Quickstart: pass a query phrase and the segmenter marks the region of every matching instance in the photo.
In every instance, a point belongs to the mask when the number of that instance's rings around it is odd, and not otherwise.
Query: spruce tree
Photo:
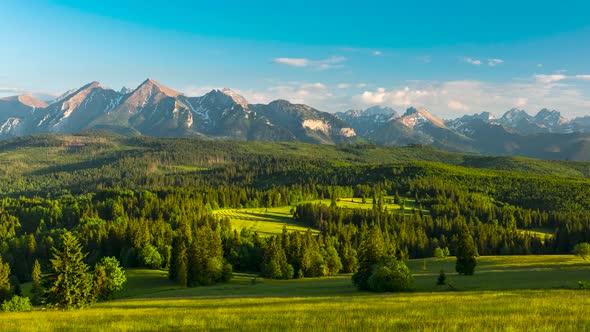
[[[82,248],[76,237],[69,232],[65,232],[61,237],[62,244],[59,249],[52,248],[53,253],[53,257],[50,261],[50,271],[45,279],[46,289],[44,296],[45,303],[51,306],[61,309],[75,309],[83,307],[93,301],[93,281],[92,275],[88,273],[89,266],[83,261],[86,255],[82,252]]]
[[[41,284],[42,273],[40,263],[36,260],[35,260],[31,275],[32,287],[31,291],[32,295],[31,301],[33,305],[37,305],[41,304],[42,291]]]
[[[378,227],[374,226],[370,230],[363,235],[358,255],[359,259],[358,270],[352,277],[353,284],[360,290],[369,290],[368,280],[372,273],[373,268],[386,254],[386,250],[384,240],[381,231]]]
[[[469,275],[473,275],[477,263],[476,258],[478,254],[473,238],[470,233],[467,227],[464,227],[461,232],[457,240],[456,247],[456,255],[457,259],[456,264],[456,271],[460,274]]]
[[[0,255],[0,303],[5,302],[3,301],[8,300],[11,294],[11,289],[10,276],[11,270],[8,262],[4,263]]]

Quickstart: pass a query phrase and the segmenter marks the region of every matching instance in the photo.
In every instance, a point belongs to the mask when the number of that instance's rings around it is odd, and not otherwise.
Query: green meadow
[[[262,236],[266,236],[281,233],[284,227],[289,231],[307,231],[308,227],[293,220],[293,212],[296,206],[287,206],[267,208],[218,209],[212,212],[219,217],[226,217],[230,219],[233,228],[239,230],[246,228],[257,232]],[[372,199],[367,199],[363,202],[362,198],[341,198],[336,201],[337,206],[343,208],[368,209],[373,208],[373,204]],[[404,208],[405,213],[412,213],[419,207],[413,199],[404,198],[405,201]],[[303,203],[322,204],[329,206],[333,202],[329,199],[314,200]],[[385,203],[382,207],[391,210],[400,210],[401,206],[397,204],[389,203]],[[393,196],[384,196],[386,202],[393,201]],[[423,213],[428,214],[428,210],[423,209]]]
[[[352,285],[349,275],[284,281],[261,279],[249,274],[238,274],[228,283],[207,287],[179,288],[169,281],[165,271],[131,270],[127,272],[129,280],[126,290],[114,301],[99,303],[83,310],[67,312],[40,310],[24,313],[4,313],[0,315],[0,331],[71,330],[140,330],[144,331],[213,329],[222,330],[407,330],[510,330],[581,331],[590,329],[590,290],[577,290],[577,280],[590,280],[590,263],[571,255],[551,256],[501,256],[479,257],[475,276],[459,276],[453,272],[454,258],[417,260],[411,260],[408,264],[415,276],[415,286],[412,292],[377,294],[357,291]],[[436,286],[436,279],[441,268],[447,271],[447,279],[454,287]]]

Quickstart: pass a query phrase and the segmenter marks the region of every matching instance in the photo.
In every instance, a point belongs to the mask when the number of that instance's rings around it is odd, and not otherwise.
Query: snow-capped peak
[[[224,88],[220,90],[217,90],[229,97],[236,103],[240,105],[244,108],[248,108],[248,103],[246,99],[242,96],[232,90],[228,88]]]

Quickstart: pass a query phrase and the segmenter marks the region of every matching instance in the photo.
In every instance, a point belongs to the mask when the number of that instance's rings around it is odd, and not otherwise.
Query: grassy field
[[[590,264],[572,256],[511,256],[507,257],[480,257],[474,277],[458,276],[452,272],[454,259],[426,259],[427,270],[423,270],[424,260],[411,260],[409,265],[415,274],[416,288],[413,292],[394,294],[374,294],[356,291],[350,281],[350,276],[282,281],[259,279],[252,284],[253,275],[239,274],[229,283],[210,287],[179,289],[166,279],[166,272],[139,270],[128,271],[129,284],[123,299],[98,304],[83,310],[71,312],[42,311],[0,314],[0,330],[141,330],[184,330],[207,329],[240,330],[454,330],[551,330],[580,331],[590,329],[590,291],[575,290],[576,280],[590,279]],[[435,286],[437,274],[442,265],[457,290],[451,292],[447,286]]]
[[[247,228],[257,232],[262,236],[281,233],[284,226],[290,231],[300,231],[305,232],[309,228],[304,225],[297,223],[292,217],[291,206],[283,206],[285,207],[265,208],[235,209],[227,209],[215,210],[214,214],[220,217],[226,217],[230,219],[233,228],[239,230]]]
[[[220,217],[225,217],[229,218],[234,229],[240,230],[244,228],[248,228],[264,236],[281,233],[284,226],[290,231],[306,231],[308,226],[297,223],[292,217],[292,211],[296,206],[282,206],[284,207],[264,208],[224,209],[215,210],[214,214]],[[352,208],[371,209],[373,206],[372,199],[368,199],[363,203],[361,198],[342,198],[337,201],[337,206],[345,208]],[[404,209],[405,213],[412,213],[418,207],[414,200],[405,198]],[[332,203],[330,199],[314,200],[305,203],[317,204],[321,203],[328,206]],[[400,205],[386,203],[383,207],[389,210],[400,210]],[[387,196],[385,200],[393,200],[393,196]],[[427,214],[430,212],[424,209],[423,213]]]

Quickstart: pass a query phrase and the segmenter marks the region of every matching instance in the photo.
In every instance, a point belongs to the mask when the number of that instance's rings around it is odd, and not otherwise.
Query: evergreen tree
[[[11,292],[10,274],[11,270],[8,262],[4,263],[0,255],[0,303],[4,302],[4,301],[9,299]]]
[[[181,235],[177,235],[173,241],[172,248],[172,252],[171,263],[169,269],[169,278],[172,280],[177,280],[183,288],[188,285],[187,274],[187,264],[188,260],[187,255],[187,248],[186,241],[185,237]]]
[[[441,269],[439,275],[439,277],[437,279],[437,285],[445,285],[446,283],[446,275],[444,271],[444,270]]]
[[[373,267],[385,256],[386,250],[384,240],[380,229],[374,226],[368,232],[364,234],[359,250],[359,264],[358,271],[352,276],[352,280],[355,286],[360,290],[368,290],[369,288],[368,281],[373,271]]]
[[[50,261],[50,271],[45,280],[46,290],[44,296],[45,303],[60,309],[74,309],[83,307],[93,301],[93,278],[88,272],[88,265],[83,260],[86,255],[82,252],[82,248],[76,237],[69,232],[65,232],[61,237],[62,244],[59,249],[52,248],[53,253],[53,257]]]
[[[38,260],[35,260],[32,271],[31,276],[32,283],[32,287],[31,291],[32,295],[31,301],[33,305],[37,305],[41,304],[41,299],[43,291],[41,285],[42,277],[42,273],[40,264]]]
[[[456,247],[456,255],[457,259],[456,264],[456,271],[460,274],[469,275],[473,275],[477,263],[476,258],[478,254],[473,238],[467,227],[463,227],[461,231],[457,240]]]

